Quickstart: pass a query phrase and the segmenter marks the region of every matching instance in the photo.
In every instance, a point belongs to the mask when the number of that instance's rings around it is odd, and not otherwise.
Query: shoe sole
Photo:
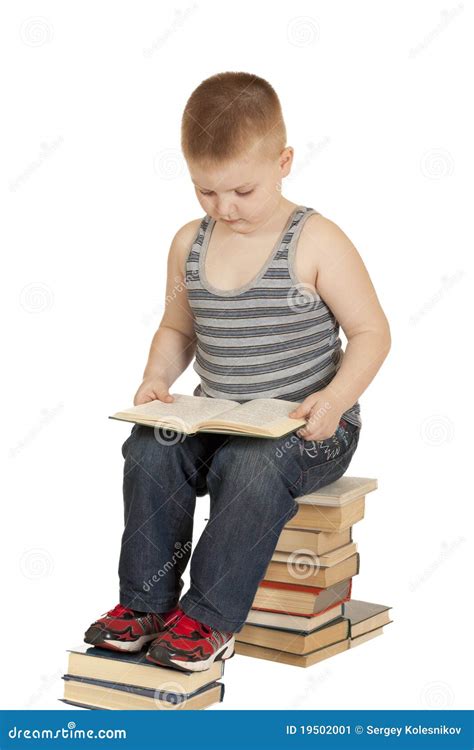
[[[92,631],[90,629],[85,635],[84,642],[90,645],[115,651],[127,652],[127,653],[140,651],[151,641],[157,638],[162,632],[141,636],[134,641],[123,641],[103,638],[101,632],[96,630]]]
[[[208,659],[195,662],[179,660],[171,658],[167,649],[163,647],[157,646],[153,648],[153,656],[147,652],[146,656],[146,660],[151,662],[159,666],[175,668],[181,671],[192,672],[204,671],[210,668],[214,662],[228,659],[233,657],[235,653],[235,635],[233,638],[224,644],[221,649],[210,655]]]

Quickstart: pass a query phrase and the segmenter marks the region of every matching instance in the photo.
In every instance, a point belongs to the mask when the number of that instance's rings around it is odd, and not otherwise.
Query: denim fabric
[[[361,428],[341,420],[335,434],[324,441],[307,441],[293,433],[278,439],[232,436],[225,434],[199,433],[189,435],[135,424],[121,449],[125,460],[123,484],[125,526],[122,538],[119,564],[120,602],[137,610],[163,612],[179,604],[187,614],[219,630],[237,632],[243,627],[259,583],[263,579],[282,529],[298,510],[297,497],[310,493],[336,480],[346,472],[357,446]],[[191,555],[193,521],[196,499],[210,493],[210,513],[208,522]],[[179,602],[183,584],[182,575],[191,557],[190,588]]]

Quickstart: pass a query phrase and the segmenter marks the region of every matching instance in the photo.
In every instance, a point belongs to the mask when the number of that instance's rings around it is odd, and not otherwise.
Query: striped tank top
[[[298,282],[295,271],[295,253],[299,235],[307,217],[318,212],[311,208],[299,205],[292,214],[265,264],[251,281],[237,289],[219,290],[207,281],[205,270],[207,249],[215,221],[208,213],[202,220],[186,260],[185,281],[189,304],[193,313],[196,338],[196,352],[193,368],[201,378],[192,395],[214,398],[232,399],[240,403],[259,398],[278,398],[301,403],[305,398],[328,385],[340,367],[343,355],[338,322],[330,309],[309,285]],[[357,402],[341,415],[353,425],[361,426],[360,406]]]

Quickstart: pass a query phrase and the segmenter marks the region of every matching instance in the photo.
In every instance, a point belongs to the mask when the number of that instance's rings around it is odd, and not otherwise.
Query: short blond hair
[[[243,155],[251,148],[256,148],[261,158],[276,159],[286,145],[286,129],[278,96],[272,86],[261,77],[245,72],[234,72],[230,71],[216,74],[204,80],[192,93],[187,102],[182,116],[181,137],[181,145],[185,159],[211,165],[233,160]]]

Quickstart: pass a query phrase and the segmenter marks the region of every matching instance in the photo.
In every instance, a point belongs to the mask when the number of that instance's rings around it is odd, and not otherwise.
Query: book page
[[[273,424],[280,423],[282,419],[289,418],[288,414],[298,406],[300,402],[295,402],[278,399],[265,398],[261,399],[255,399],[237,406],[230,411],[219,414],[219,422],[224,419],[226,424],[244,425],[253,426],[257,428],[264,426],[271,429]],[[298,420],[295,419],[295,430],[298,425]]]
[[[167,403],[157,400],[134,406],[116,413],[115,417],[126,416],[131,417],[136,416],[147,420],[163,422],[176,420],[177,424],[181,423],[189,430],[207,419],[219,416],[223,412],[228,413],[231,408],[240,405],[236,402],[224,399],[215,399],[172,393],[175,401]]]

